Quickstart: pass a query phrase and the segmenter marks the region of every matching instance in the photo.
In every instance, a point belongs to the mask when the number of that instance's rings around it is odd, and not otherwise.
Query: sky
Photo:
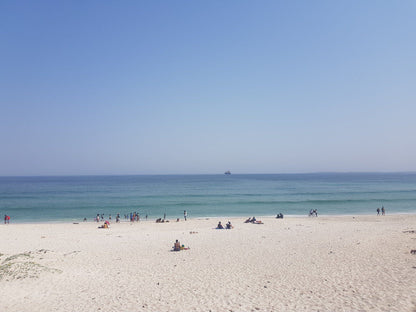
[[[221,174],[227,170],[237,173],[371,172],[416,171],[416,0],[388,1],[320,1],[262,1],[231,0],[211,1],[15,1],[1,0],[0,5],[0,176],[143,174]]]

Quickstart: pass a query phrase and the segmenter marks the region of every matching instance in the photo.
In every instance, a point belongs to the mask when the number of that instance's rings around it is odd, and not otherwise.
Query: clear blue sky
[[[337,171],[416,171],[416,1],[306,1],[0,1],[0,175],[133,174],[176,174],[223,173],[226,169],[236,173],[275,173]]]

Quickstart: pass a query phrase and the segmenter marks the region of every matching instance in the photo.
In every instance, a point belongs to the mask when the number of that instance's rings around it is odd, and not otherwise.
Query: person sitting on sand
[[[175,243],[174,242],[173,250],[175,251],[179,251],[181,250],[181,246],[179,241],[177,239]]]
[[[226,225],[226,229],[232,229],[233,227],[230,221],[228,221],[228,223]]]
[[[257,222],[256,221],[256,219],[254,215],[250,222],[253,223]]]
[[[244,223],[250,223],[251,222],[251,218],[250,217],[246,220],[245,221]]]
[[[220,220],[217,226],[217,229],[224,229],[223,224],[222,226],[221,222]]]

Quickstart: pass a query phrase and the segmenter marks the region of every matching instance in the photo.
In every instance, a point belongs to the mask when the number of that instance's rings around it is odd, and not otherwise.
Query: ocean
[[[147,213],[149,221],[166,215],[167,219],[183,218],[183,211],[186,210],[189,218],[240,216],[275,216],[278,212],[288,216],[306,216],[311,209],[317,209],[319,215],[345,215],[376,214],[377,207],[384,206],[387,214],[407,213],[416,214],[416,173],[317,173],[313,174],[266,174],[170,175],[83,176],[41,177],[0,177],[0,215],[11,215],[11,222],[79,222],[86,218],[90,222],[98,214],[104,214],[106,219],[111,214],[114,220],[118,212],[124,221],[124,215],[133,212],[138,212],[143,220]]]

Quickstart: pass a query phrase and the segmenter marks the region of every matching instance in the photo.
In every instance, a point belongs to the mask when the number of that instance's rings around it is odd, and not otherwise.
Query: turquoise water
[[[161,217],[166,213],[168,220],[183,216],[183,211],[187,210],[189,218],[195,218],[215,216],[272,216],[280,212],[286,215],[306,215],[310,209],[318,209],[319,214],[332,215],[374,214],[377,207],[385,206],[387,213],[416,213],[416,173],[360,173],[342,174],[308,174],[196,175],[114,176],[27,177],[0,177],[0,215],[9,214],[12,222],[34,222],[81,221],[85,217],[91,221],[95,215],[103,213],[106,217],[110,214],[114,217],[118,212],[124,220],[124,214],[137,211],[143,218],[146,213],[151,220]]]

